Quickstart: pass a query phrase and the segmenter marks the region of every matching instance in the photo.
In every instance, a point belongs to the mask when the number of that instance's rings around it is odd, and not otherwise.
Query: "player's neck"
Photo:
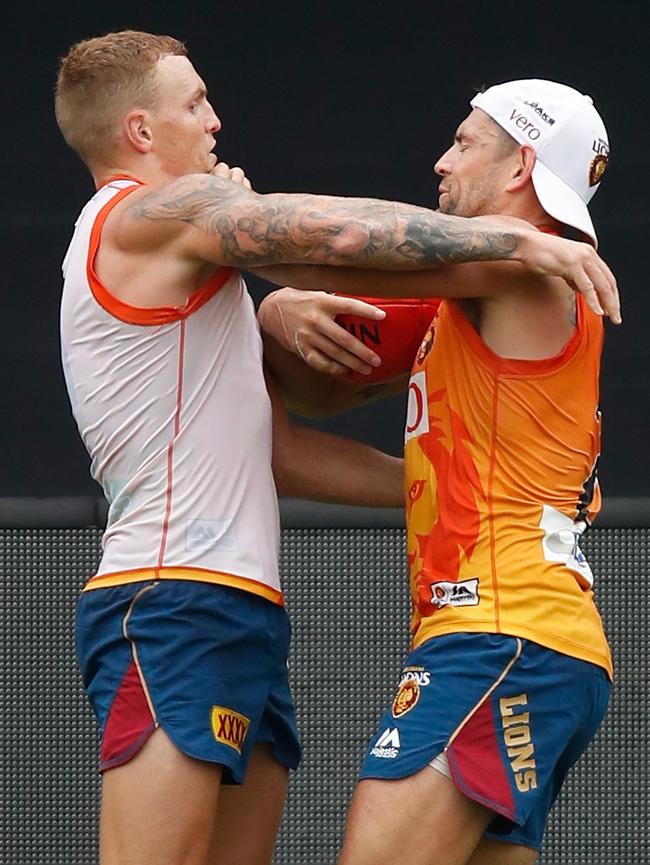
[[[499,215],[515,217],[521,219],[542,230],[550,230],[560,232],[561,228],[560,224],[555,222],[542,208],[535,194],[530,195],[522,194],[517,196],[509,197],[502,204],[499,210]]]
[[[175,179],[175,176],[171,176],[152,161],[144,159],[135,163],[128,160],[121,160],[111,164],[106,164],[95,167],[92,173],[96,188],[106,184],[108,180],[116,178],[130,178],[151,186],[160,186]]]

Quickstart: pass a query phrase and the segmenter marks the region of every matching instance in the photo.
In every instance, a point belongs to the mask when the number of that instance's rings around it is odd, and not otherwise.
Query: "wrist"
[[[287,289],[278,289],[266,295],[262,300],[258,308],[257,317],[259,323],[262,330],[275,335],[273,323],[278,317],[279,302],[283,293]]]

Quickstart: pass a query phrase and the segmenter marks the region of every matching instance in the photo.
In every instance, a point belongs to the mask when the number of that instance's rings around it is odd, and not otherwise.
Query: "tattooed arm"
[[[272,264],[293,263],[343,265],[394,270],[413,270],[451,262],[505,259],[522,262],[538,272],[561,276],[573,285],[593,294],[593,284],[615,293],[615,280],[607,267],[590,247],[484,217],[465,219],[406,204],[380,200],[321,196],[309,194],[259,194],[231,181],[208,175],[188,175],[151,192],[145,188],[126,200],[118,230],[123,244],[148,251],[171,243],[181,256],[206,262],[248,268]]]
[[[299,425],[292,422],[282,401],[278,396],[272,376],[267,375],[267,385],[273,408],[273,471],[279,494],[325,502],[376,507],[403,507],[403,459],[387,454],[358,441]]]

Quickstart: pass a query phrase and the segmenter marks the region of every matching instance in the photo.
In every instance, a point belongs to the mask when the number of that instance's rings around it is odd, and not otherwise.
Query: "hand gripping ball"
[[[380,298],[364,297],[359,299],[379,307],[387,313],[382,321],[372,321],[363,317],[349,314],[342,314],[336,317],[336,322],[380,356],[382,363],[366,375],[352,371],[345,375],[345,379],[356,382],[377,383],[385,382],[410,372],[418,349],[438,309],[441,300],[430,298]]]

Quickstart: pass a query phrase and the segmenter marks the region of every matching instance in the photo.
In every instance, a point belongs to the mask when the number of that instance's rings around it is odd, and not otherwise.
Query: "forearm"
[[[515,262],[508,265],[503,263],[444,265],[435,268],[415,271],[395,270],[380,270],[347,266],[332,267],[307,264],[280,264],[251,269],[256,275],[276,285],[311,291],[320,291],[354,296],[382,298],[449,297],[477,296],[482,293],[481,285],[485,284],[486,266],[501,271],[505,267],[524,270],[522,266]]]
[[[254,208],[255,218],[265,225],[271,222],[272,230],[269,240],[269,264],[277,261],[398,270],[417,270],[447,263],[474,261],[517,259],[519,247],[529,234],[528,230],[493,222],[487,217],[470,219],[446,215],[429,209],[403,203],[382,200],[299,194],[271,194],[259,196]],[[293,248],[287,243],[282,259],[276,256],[277,247],[271,236],[295,240],[298,244]]]
[[[342,504],[377,507],[402,507],[404,503],[403,478],[403,459],[383,453],[363,443],[292,424],[291,433],[283,443],[274,444],[273,466],[279,495]]]
[[[336,413],[341,410],[333,405],[337,381],[330,376],[318,372],[311,368],[297,355],[284,348],[268,333],[262,331],[265,362],[270,370],[285,404],[291,413],[310,418],[323,418]]]
[[[223,178],[207,175],[188,175],[165,186],[139,196],[127,210],[131,219],[138,222],[140,233],[149,225],[185,225],[183,240],[176,239],[180,246],[187,245],[187,251],[215,262],[246,268],[278,263],[307,263],[405,270],[424,268],[446,262],[519,258],[529,232],[485,218],[464,219],[413,205],[373,199],[282,193],[260,194]],[[124,226],[132,234],[133,226]]]
[[[239,184],[214,175],[187,175],[159,189],[134,193],[135,200],[125,208],[114,229],[115,240],[126,250],[151,252],[171,244],[179,257],[192,261],[232,265],[246,269],[273,264],[319,264],[390,270],[426,269],[444,263],[509,260],[524,262],[533,273],[559,276],[585,295],[592,309],[598,313],[608,312],[616,322],[621,320],[615,277],[590,246],[504,223],[503,218],[483,217],[466,218],[451,216],[416,206],[380,200],[321,196],[306,194],[259,194]]]
[[[278,392],[277,386],[267,367],[266,372],[268,390],[273,410],[273,470],[279,494],[289,496],[327,502],[376,507],[399,507],[403,505],[403,460],[381,452],[362,443],[292,423]]]

